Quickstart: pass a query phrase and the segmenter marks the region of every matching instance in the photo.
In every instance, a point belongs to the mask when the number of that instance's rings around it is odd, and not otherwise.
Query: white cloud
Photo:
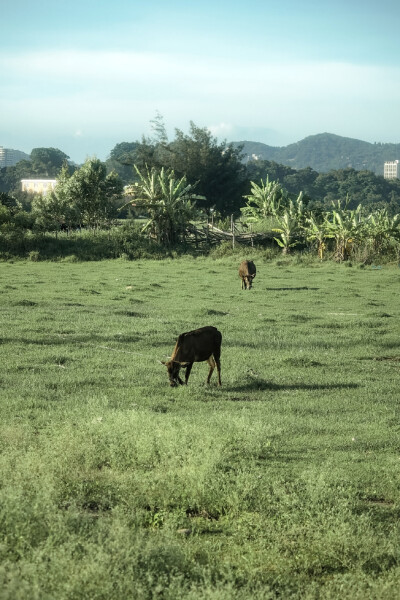
[[[0,56],[0,68],[3,75],[3,82],[9,80],[19,86],[33,86],[36,91],[45,83],[45,91],[56,95],[72,86],[75,91],[100,88],[109,95],[118,96],[120,90],[132,89],[140,92],[141,86],[149,86],[160,90],[165,97],[183,90],[187,94],[200,93],[204,96],[212,92],[225,95],[232,94],[236,97],[253,99],[261,93],[269,93],[270,97],[281,98],[288,92],[299,98],[310,97],[310,92],[342,94],[347,88],[350,93],[368,84],[369,93],[380,93],[372,87],[375,80],[396,90],[399,69],[357,65],[335,62],[259,62],[255,60],[243,61],[223,59],[201,59],[188,55],[129,52],[91,51],[73,51],[60,51],[23,53]]]
[[[216,125],[210,125],[209,124],[208,129],[212,134],[212,135],[217,137],[220,138],[224,138],[228,136],[231,136],[234,130],[234,126],[231,124],[222,122]]]
[[[138,139],[158,109],[169,126],[187,129],[190,119],[200,126],[209,125],[210,132],[217,137],[230,139],[245,128],[279,132],[294,142],[306,135],[327,131],[364,139],[372,136],[378,142],[391,135],[400,138],[400,121],[392,123],[391,106],[397,116],[400,97],[400,69],[393,67],[382,68],[335,62],[262,62],[250,56],[249,60],[206,59],[187,54],[154,53],[64,50],[58,51],[3,54],[0,58],[0,113],[2,117],[2,127],[10,137],[13,131],[28,130],[32,133],[46,130],[49,136],[61,134],[78,138],[97,139],[114,136],[117,140]],[[243,132],[238,139],[246,137]]]

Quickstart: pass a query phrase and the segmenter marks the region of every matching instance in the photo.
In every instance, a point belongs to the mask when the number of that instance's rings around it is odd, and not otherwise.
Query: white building
[[[30,156],[22,151],[11,149],[5,148],[2,146],[0,146],[0,168],[8,167],[13,166],[22,160],[30,160]]]
[[[388,161],[384,163],[384,178],[387,179],[391,179],[400,178],[400,163],[399,159],[394,161]]]
[[[56,179],[22,179],[21,181],[22,187],[22,191],[26,191],[30,193],[42,194],[45,195],[51,190],[55,188],[56,184]]]

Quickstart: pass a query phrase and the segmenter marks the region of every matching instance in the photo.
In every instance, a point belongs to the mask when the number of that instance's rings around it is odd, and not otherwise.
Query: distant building
[[[247,164],[248,163],[251,161],[257,161],[262,159],[262,156],[254,153],[250,154],[252,155],[248,154],[241,160]]]
[[[5,148],[0,145],[0,168],[8,167],[16,165],[19,161],[24,160],[30,160],[30,156],[22,151],[11,149]]]
[[[26,191],[30,193],[33,193],[45,195],[51,190],[55,188],[56,184],[56,179],[22,179],[21,181],[22,187],[22,191]]]
[[[388,161],[384,163],[384,178],[387,179],[391,179],[400,178],[400,163],[399,159],[394,161]]]

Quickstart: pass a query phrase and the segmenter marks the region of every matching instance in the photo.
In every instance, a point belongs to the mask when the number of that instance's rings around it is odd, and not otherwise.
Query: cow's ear
[[[159,364],[166,365],[166,362],[164,361],[157,361]]]

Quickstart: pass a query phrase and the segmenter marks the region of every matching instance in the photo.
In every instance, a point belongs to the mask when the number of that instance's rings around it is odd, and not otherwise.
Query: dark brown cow
[[[240,265],[239,270],[239,276],[242,280],[241,285],[241,289],[251,289],[253,280],[256,275],[256,267],[253,261],[244,260]]]
[[[167,366],[170,385],[174,387],[180,384],[187,384],[192,367],[194,362],[198,362],[207,361],[210,367],[207,382],[208,384],[215,367],[217,365],[218,377],[218,385],[221,386],[220,365],[220,359],[222,335],[215,327],[207,326],[192,331],[180,334],[178,338],[170,360],[162,363]],[[185,381],[184,383],[178,374],[181,368],[186,368]]]

